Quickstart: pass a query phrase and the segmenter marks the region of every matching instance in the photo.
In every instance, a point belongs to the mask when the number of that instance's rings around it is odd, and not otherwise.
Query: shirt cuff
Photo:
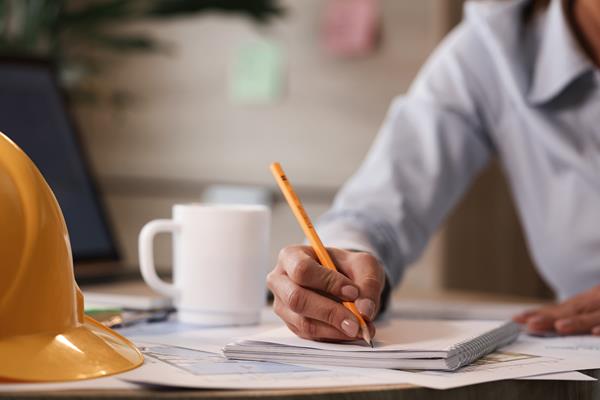
[[[368,252],[379,258],[376,251],[365,234],[356,229],[355,225],[342,221],[337,221],[319,225],[317,230],[323,242],[326,247],[332,247],[356,250]]]

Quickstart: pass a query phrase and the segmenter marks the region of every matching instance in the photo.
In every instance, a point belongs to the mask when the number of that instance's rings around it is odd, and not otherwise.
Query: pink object
[[[379,39],[380,27],[380,21],[379,4],[378,0],[330,0],[325,13],[323,31],[323,43],[326,50],[335,56],[346,57],[351,57],[364,56],[372,52],[375,48]]]

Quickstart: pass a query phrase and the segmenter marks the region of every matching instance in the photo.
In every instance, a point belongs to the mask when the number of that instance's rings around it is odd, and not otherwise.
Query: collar
[[[552,0],[544,20],[540,26],[540,45],[537,56],[535,59],[532,80],[528,95],[529,101],[535,104],[540,104],[548,102],[557,96],[578,77],[593,69],[593,65],[581,48],[572,31],[565,14],[562,0]]]

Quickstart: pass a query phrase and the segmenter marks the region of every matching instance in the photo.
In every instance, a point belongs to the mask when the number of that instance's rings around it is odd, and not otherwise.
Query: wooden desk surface
[[[283,399],[288,400],[304,399],[319,400],[419,400],[423,399],[434,400],[473,399],[481,400],[490,399],[525,399],[529,400],[542,399],[547,400],[600,399],[600,382],[546,381],[505,380],[446,390],[437,390],[407,385],[395,385],[324,389],[282,390],[243,390],[239,391],[207,390],[181,390],[165,389],[149,390],[145,389],[131,390],[48,392],[12,393],[0,393],[0,399],[71,399],[101,400],[112,399],[208,399],[253,400],[260,398],[271,400]],[[583,371],[589,375],[600,379],[600,370]]]
[[[403,384],[395,385],[317,389],[287,390],[180,390],[160,388],[155,389],[66,391],[60,392],[24,392],[0,393],[0,399],[7,399],[11,398],[23,400],[44,399],[132,399],[224,399],[235,400],[264,398],[271,400],[285,399],[290,400],[301,399],[322,400],[385,400],[396,399],[400,400],[441,399],[449,400],[454,399],[548,399],[600,399],[600,382],[546,381],[505,380],[446,390],[435,390]],[[399,301],[403,298],[416,299],[483,302],[493,301],[508,302],[534,302],[530,299],[507,297],[499,298],[494,296],[455,292],[437,292],[426,294],[400,294],[394,298]],[[132,289],[131,292],[141,293],[145,290],[138,284],[119,284],[112,290],[125,289]],[[583,372],[600,380],[600,370],[585,371]],[[102,289],[97,286],[93,289]]]

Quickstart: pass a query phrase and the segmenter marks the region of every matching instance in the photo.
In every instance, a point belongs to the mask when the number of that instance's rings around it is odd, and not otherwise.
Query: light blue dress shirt
[[[339,192],[331,209],[320,221],[319,230],[327,245],[372,251],[383,262],[392,285],[399,283],[404,267],[418,257],[431,236],[492,156],[497,155],[508,178],[526,235],[529,249],[540,273],[562,300],[600,283],[600,73],[580,47],[569,25],[560,0],[553,0],[548,8],[528,23],[521,17],[530,0],[507,1],[466,3],[464,21],[446,38],[423,68],[407,94],[394,100],[381,130],[361,167]]]

